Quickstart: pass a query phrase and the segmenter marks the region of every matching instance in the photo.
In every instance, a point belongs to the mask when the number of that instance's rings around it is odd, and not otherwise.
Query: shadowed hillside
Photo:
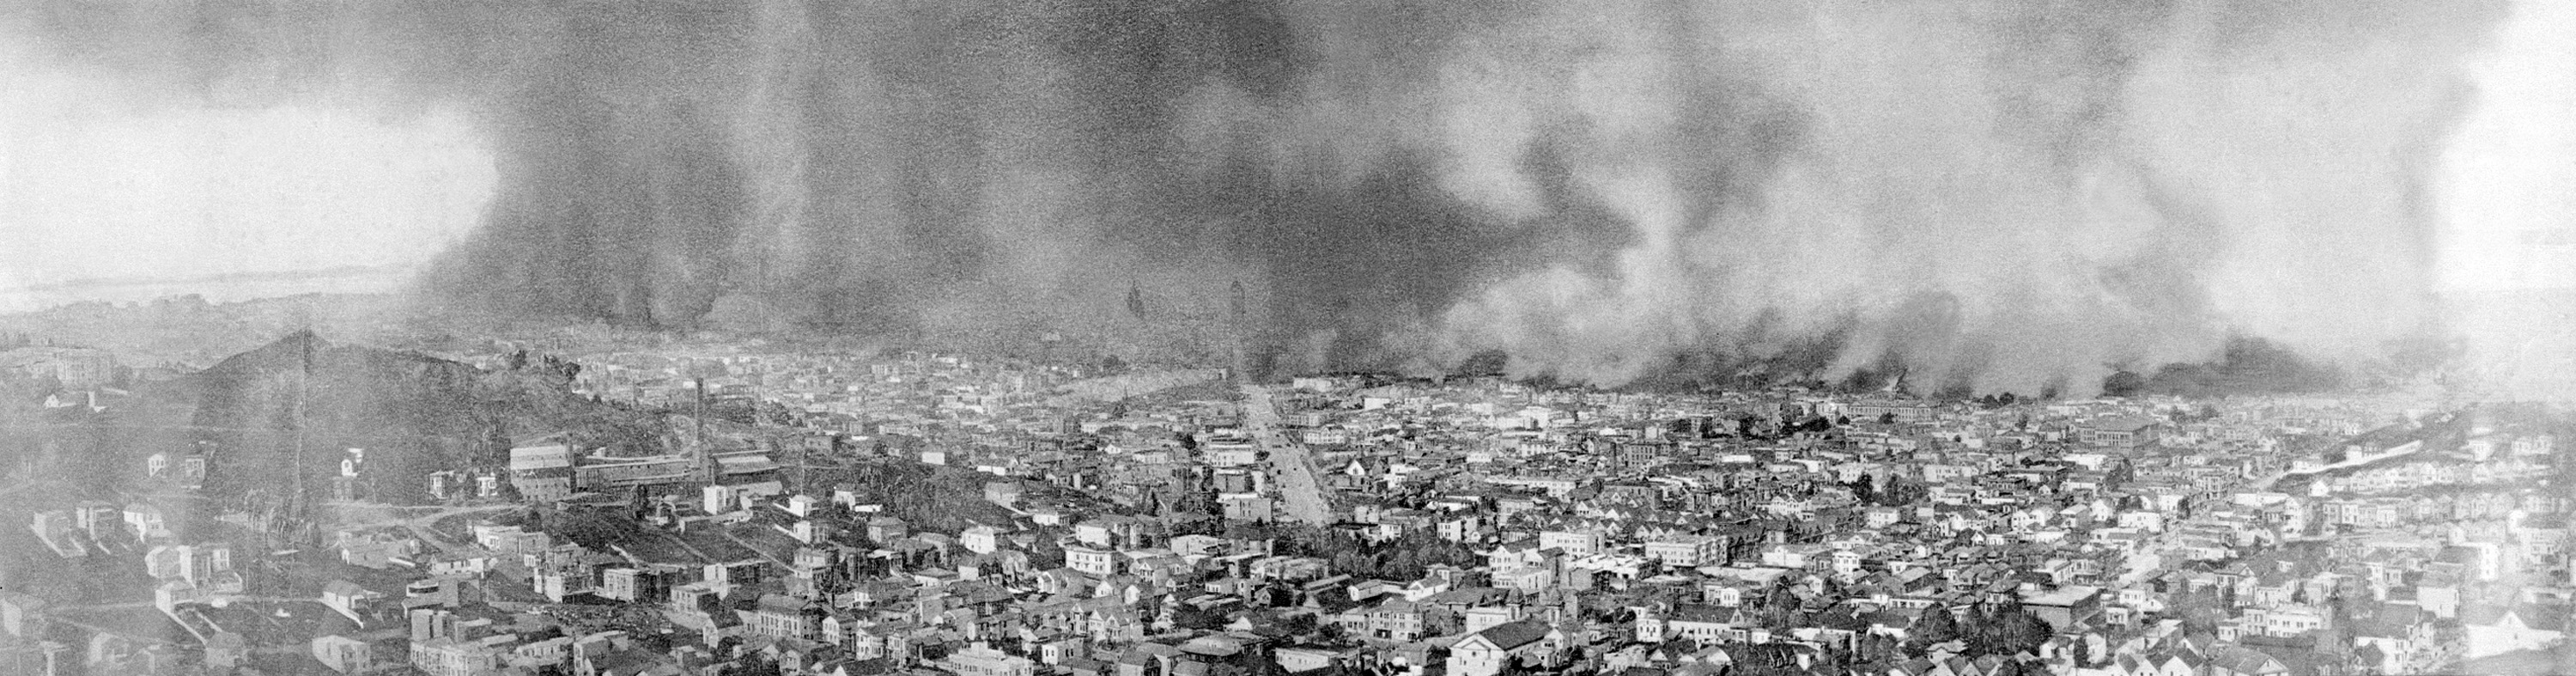
[[[347,448],[366,448],[362,496],[395,503],[425,500],[425,475],[440,470],[495,466],[504,461],[511,439],[569,429],[640,430],[628,437],[650,438],[651,418],[570,394],[564,374],[533,372],[484,372],[465,364],[410,353],[338,344],[301,330],[174,383],[158,396],[191,402],[188,424],[214,452],[205,491],[220,497],[264,489],[283,491],[300,475],[314,495],[325,496]]]

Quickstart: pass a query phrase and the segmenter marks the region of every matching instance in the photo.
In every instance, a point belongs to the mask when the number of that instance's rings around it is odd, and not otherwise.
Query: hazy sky
[[[1126,289],[1206,299],[1237,281],[1250,289],[1259,339],[1300,367],[1420,367],[1500,348],[1522,372],[1622,383],[1686,360],[1713,371],[1905,362],[1930,378],[2025,390],[2056,377],[2088,381],[2113,364],[2196,358],[2233,333],[2270,337],[2319,355],[2362,356],[2446,322],[2438,293],[2576,286],[2568,218],[2576,209],[2576,21],[2569,3],[2383,0],[1379,2],[540,3],[394,2],[181,5],[38,2],[0,18],[0,309],[181,291],[224,296],[392,288],[424,269],[447,302],[486,309],[676,325],[751,306],[788,320],[840,326],[977,325],[996,313],[1114,316]]]
[[[124,82],[21,49],[0,59],[0,168],[0,306],[5,311],[93,298],[126,302],[179,291],[234,298],[312,291],[392,290],[437,252],[468,236],[493,193],[497,179],[490,151],[464,115],[443,111],[402,119],[380,119],[367,107],[338,105],[322,95],[246,109],[167,104],[124,95]]]
[[[2470,291],[2576,287],[2576,36],[2576,2],[2525,1],[2513,5],[2514,16],[2499,30],[2496,44],[2472,65],[2477,95],[2476,106],[2450,140],[2442,159],[2443,235],[2446,246],[2442,280],[2447,288]]]

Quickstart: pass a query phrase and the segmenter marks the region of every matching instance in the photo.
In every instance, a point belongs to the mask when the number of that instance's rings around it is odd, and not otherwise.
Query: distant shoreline
[[[85,289],[184,284],[213,284],[276,281],[295,281],[414,273],[421,267],[417,264],[388,264],[374,266],[350,265],[311,269],[237,272],[187,276],[157,277],[116,277],[86,278],[0,289],[0,293],[35,293]]]
[[[89,303],[135,304],[191,297],[219,303],[250,302],[315,294],[387,295],[397,293],[410,284],[421,266],[403,264],[379,266],[347,266],[302,270],[246,272],[194,276],[93,278],[0,288],[0,314],[46,311]]]

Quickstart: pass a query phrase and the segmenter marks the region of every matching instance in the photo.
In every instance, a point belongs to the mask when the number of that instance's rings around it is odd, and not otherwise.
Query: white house
[[[1473,633],[1454,644],[1445,663],[1447,676],[1496,676],[1505,670],[1507,665],[1515,663],[1536,665],[1551,662],[1557,645],[1563,642],[1562,632],[1532,618],[1498,625]]]

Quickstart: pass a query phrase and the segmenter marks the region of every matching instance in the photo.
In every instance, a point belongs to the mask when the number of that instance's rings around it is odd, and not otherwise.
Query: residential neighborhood
[[[260,555],[290,518],[274,511],[203,513],[207,453],[156,453],[134,471],[158,489],[36,510],[26,529],[54,560],[132,580],[112,598],[47,598],[43,588],[0,589],[7,657],[31,674],[299,673],[574,676],[947,673],[981,676],[1450,675],[2316,676],[2550,672],[2568,663],[2568,509],[2556,418],[2524,406],[2427,406],[2390,397],[1955,399],[1800,389],[1664,394],[1542,387],[1498,378],[1411,379],[1358,373],[1243,383],[1224,371],[1035,363],[922,352],[831,357],[700,349],[654,352],[458,355],[490,372],[550,370],[577,396],[668,413],[668,433],[635,442],[574,427],[508,439],[487,464],[403,476],[422,485],[393,491],[366,449],[347,448],[310,548]]]

